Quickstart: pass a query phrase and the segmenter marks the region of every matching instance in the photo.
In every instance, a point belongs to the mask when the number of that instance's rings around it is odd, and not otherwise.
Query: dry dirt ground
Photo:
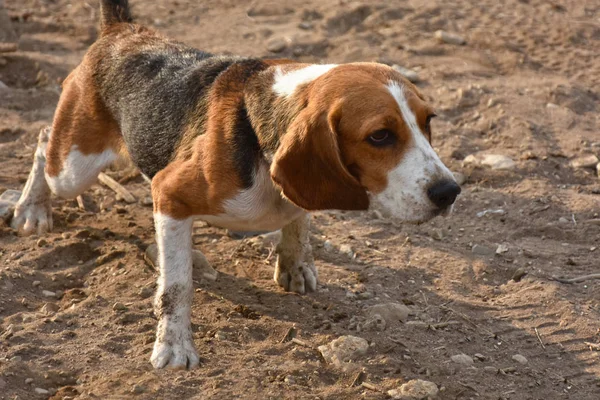
[[[196,274],[192,327],[203,365],[192,371],[153,371],[149,362],[156,322],[151,308],[156,272],[142,260],[145,247],[154,241],[148,185],[131,171],[111,171],[139,200],[131,205],[116,198],[111,190],[98,184],[84,195],[86,211],[80,210],[75,201],[54,200],[54,232],[43,237],[18,238],[6,225],[0,228],[0,399],[236,399],[385,399],[388,391],[415,377],[436,383],[442,399],[600,399],[600,279],[567,284],[552,279],[600,273],[600,181],[594,168],[573,168],[572,159],[600,153],[599,115],[600,55],[600,3],[596,0],[367,1],[321,0],[267,2],[162,0],[150,2],[131,0],[138,21],[204,50],[259,56],[286,56],[309,62],[377,61],[411,68],[419,74],[421,88],[437,107],[439,117],[433,121],[434,145],[450,168],[466,177],[454,215],[419,226],[401,226],[368,213],[323,212],[313,214],[312,239],[321,282],[318,293],[302,296],[283,292],[272,280],[273,246],[257,238],[234,240],[223,230],[197,223],[194,241],[221,274],[213,283]],[[50,123],[60,92],[60,84],[98,34],[96,1],[40,0],[4,0],[19,51],[0,54],[0,79],[8,88],[0,88],[0,192],[21,188],[28,174],[38,130]],[[348,333],[369,340],[368,353],[341,369],[325,363],[315,348]],[[386,327],[368,320],[369,306],[393,302],[407,305],[412,312],[404,323],[388,322]],[[462,162],[469,154],[509,155],[516,163],[513,168],[498,170]],[[466,45],[439,43],[433,35],[439,29],[464,36]],[[464,367],[450,358],[461,353],[472,357],[475,363]],[[303,345],[282,339],[293,325]],[[370,388],[352,383],[360,369]],[[527,358],[525,365],[512,358],[516,354]],[[5,20],[0,28],[10,37]],[[43,290],[55,292],[55,297],[44,296]],[[484,210],[504,210],[481,216]]]

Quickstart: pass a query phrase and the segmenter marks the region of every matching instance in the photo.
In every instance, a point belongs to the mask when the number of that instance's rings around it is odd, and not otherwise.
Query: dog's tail
[[[101,30],[104,31],[114,24],[121,23],[131,23],[133,20],[130,11],[128,0],[100,0],[101,6]]]

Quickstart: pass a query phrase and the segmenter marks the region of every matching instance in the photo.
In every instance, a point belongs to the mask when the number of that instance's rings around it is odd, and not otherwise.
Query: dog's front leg
[[[318,275],[314,262],[311,246],[309,240],[309,215],[305,214],[283,227],[281,240],[276,249],[278,257],[274,275],[274,280],[287,291],[292,291],[302,294],[309,292],[316,291]]]
[[[154,215],[156,231],[156,237],[159,253],[159,265],[160,275],[158,281],[158,288],[155,300],[155,312],[159,320],[156,339],[151,359],[154,368],[162,368],[166,366],[174,368],[191,368],[199,365],[199,358],[193,342],[191,327],[191,305],[193,297],[192,274],[192,217],[181,219],[176,219],[156,211]]]

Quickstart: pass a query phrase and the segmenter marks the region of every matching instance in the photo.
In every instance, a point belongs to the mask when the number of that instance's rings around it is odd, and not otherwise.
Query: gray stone
[[[363,326],[364,330],[379,331],[384,331],[386,328],[386,322],[384,318],[379,314],[374,314],[368,318],[365,322]]]
[[[573,159],[570,163],[573,168],[581,169],[584,168],[592,168],[596,167],[599,162],[600,162],[597,156],[593,155],[588,155],[579,157]]]
[[[512,356],[512,359],[517,362],[523,365],[527,364],[528,362],[527,358],[519,354],[516,354]]]
[[[132,388],[131,393],[136,394],[141,394],[145,392],[146,391],[146,387],[145,386],[136,384]]]
[[[385,304],[380,304],[369,307],[367,311],[368,316],[372,318],[376,315],[380,315],[384,319],[388,325],[392,325],[400,322],[404,322],[407,320],[410,313],[410,309],[406,306],[402,304],[396,303],[387,303]]]
[[[51,291],[45,290],[42,291],[43,296],[48,297],[56,297],[56,293]]]
[[[416,83],[420,81],[419,75],[416,71],[406,68],[396,64],[395,64],[391,67],[397,71],[408,80],[413,83]]]
[[[333,364],[339,367],[348,361],[355,360],[365,355],[369,347],[368,343],[365,339],[358,337],[348,335],[346,336],[342,336],[326,345],[319,346],[318,349],[326,362]]]
[[[340,253],[346,255],[348,258],[353,259],[355,254],[351,246],[347,244],[342,244],[339,249]]]
[[[5,190],[0,196],[0,220],[7,222],[12,217],[16,203],[17,203],[21,195],[21,191],[11,190]]]
[[[466,44],[466,40],[463,37],[456,34],[451,33],[440,30],[439,30],[434,33],[435,38],[439,41],[444,43],[458,45],[462,45]]]
[[[485,256],[492,257],[496,254],[496,250],[488,247],[477,244],[475,244],[472,248],[472,252],[473,254]]]
[[[270,40],[269,40],[267,44],[267,50],[274,53],[278,53],[282,52],[287,48],[288,44],[286,40],[281,38],[274,38]]]
[[[41,311],[42,313],[46,315],[51,315],[55,313],[60,309],[58,305],[53,303],[46,303],[42,306]]]
[[[490,373],[498,373],[498,368],[491,366],[485,366],[484,369],[485,372]]]
[[[459,354],[451,356],[451,360],[455,363],[464,366],[471,366],[475,363],[474,362],[473,358],[465,354]]]
[[[510,157],[502,155],[494,154],[471,154],[465,158],[463,162],[465,165],[472,164],[490,167],[491,169],[496,170],[505,170],[514,169],[516,166],[516,164]]]
[[[41,388],[35,388],[34,390],[37,394],[44,395],[48,395],[49,393],[49,391],[45,389]]]
[[[439,390],[436,384],[432,382],[418,379],[415,379],[401,385],[399,389],[393,389],[388,391],[387,393],[392,399],[411,400],[426,400],[435,398],[439,392]]]
[[[452,171],[453,175],[458,185],[461,186],[467,181],[466,177],[463,173]]]

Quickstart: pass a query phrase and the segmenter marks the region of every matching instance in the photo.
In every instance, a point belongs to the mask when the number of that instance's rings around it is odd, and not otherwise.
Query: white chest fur
[[[235,197],[226,200],[224,204],[224,213],[217,215],[201,215],[197,217],[215,226],[239,231],[276,230],[288,224],[302,215],[305,211],[283,198],[270,178],[268,163],[262,161],[255,175],[254,184],[249,188],[239,192]]]

